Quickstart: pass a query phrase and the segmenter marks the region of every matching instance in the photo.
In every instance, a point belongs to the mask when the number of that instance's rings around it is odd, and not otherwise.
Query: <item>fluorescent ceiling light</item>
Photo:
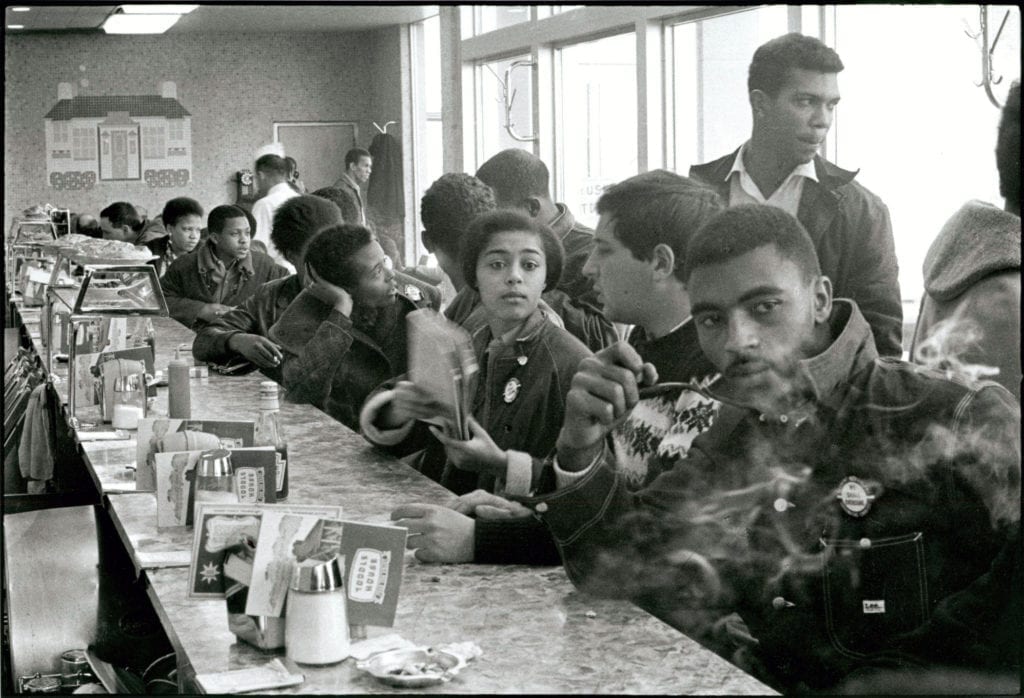
[[[23,29],[25,25],[15,24],[8,24],[7,27],[9,29]]]
[[[30,7],[13,7],[12,6],[11,11],[16,12],[26,12],[30,11]]]
[[[159,34],[165,32],[178,21],[181,15],[175,14],[146,14],[142,15],[122,14],[111,14],[102,25],[102,29],[109,34]]]
[[[120,9],[123,13],[136,15],[157,14],[173,14],[182,15],[190,13],[199,6],[195,4],[146,4],[144,5],[121,5]]]

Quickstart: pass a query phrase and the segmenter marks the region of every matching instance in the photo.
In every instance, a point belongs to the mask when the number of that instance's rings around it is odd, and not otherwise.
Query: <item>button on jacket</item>
[[[957,665],[977,670],[1018,672],[1021,647],[1020,584],[1020,409],[1007,391],[995,383],[968,384],[901,361],[878,358],[867,324],[853,302],[836,300],[831,321],[835,339],[826,352],[798,363],[813,386],[814,397],[802,412],[786,420],[760,420],[756,411],[724,403],[713,428],[697,437],[687,457],[640,492],[630,495],[610,461],[592,467],[583,477],[550,495],[519,499],[532,507],[543,500],[549,510],[541,515],[551,529],[571,579],[584,588],[618,586],[617,595],[654,592],[681,607],[717,607],[721,614],[737,611],[757,639],[756,656],[784,689],[829,689],[858,668],[886,666]],[[651,561],[641,569],[630,569],[620,562],[642,547]],[[553,475],[540,482],[540,490],[551,492]]]

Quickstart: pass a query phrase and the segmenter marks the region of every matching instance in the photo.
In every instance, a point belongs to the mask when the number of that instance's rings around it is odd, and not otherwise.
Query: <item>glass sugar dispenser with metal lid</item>
[[[259,416],[255,426],[254,442],[255,446],[273,446],[277,454],[276,471],[276,498],[279,502],[288,496],[288,449],[286,440],[279,421],[279,412],[280,406],[277,383],[273,381],[262,381],[260,385],[259,400]]]

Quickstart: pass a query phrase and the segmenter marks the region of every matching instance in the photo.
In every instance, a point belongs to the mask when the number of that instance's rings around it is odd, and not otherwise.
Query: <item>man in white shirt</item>
[[[299,195],[288,183],[288,167],[284,158],[275,154],[265,154],[257,159],[255,169],[256,182],[262,197],[253,205],[252,214],[257,224],[254,239],[258,239],[267,244],[268,253],[276,263],[288,269],[290,273],[295,273],[294,269],[272,243],[270,236],[273,226],[274,214],[280,205],[289,199]]]
[[[708,163],[691,167],[690,176],[714,188],[729,206],[752,203],[773,205],[798,218],[811,236],[824,274],[830,278],[836,296],[856,300],[869,323],[880,355],[901,356],[902,308],[893,238],[888,209],[880,198],[853,180],[857,173],[841,169],[816,154],[831,127],[835,109],[840,99],[837,76],[845,67],[836,52],[814,37],[791,33],[769,41],[755,51],[749,70],[748,91],[753,118],[752,137],[735,152]]]

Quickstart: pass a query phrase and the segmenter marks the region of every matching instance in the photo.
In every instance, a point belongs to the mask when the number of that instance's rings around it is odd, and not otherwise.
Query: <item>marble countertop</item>
[[[629,602],[591,598],[574,589],[561,567],[425,564],[406,553],[401,593],[394,628],[368,628],[370,636],[395,632],[423,646],[473,640],[484,652],[449,683],[419,691],[443,693],[645,693],[766,694],[773,690]],[[265,652],[240,641],[228,630],[225,601],[188,599],[187,553],[192,548],[192,527],[156,528],[156,494],[130,491],[135,442],[131,431],[127,440],[84,442],[82,449],[105,494],[108,510],[139,572],[146,571],[150,596],[173,644],[189,665],[186,674],[217,672],[257,665],[284,652]],[[280,416],[289,447],[290,489],[288,503],[342,505],[344,519],[384,523],[395,506],[408,502],[446,502],[453,494],[399,461],[372,449],[363,438],[311,406],[282,403]],[[214,374],[191,381],[193,418],[256,419],[259,373],[230,378]],[[386,693],[398,691],[357,670],[352,658],[324,668],[300,665],[306,681],[281,693]],[[192,333],[172,320],[156,317],[157,367],[165,366],[177,344],[191,341]],[[166,387],[158,391],[156,411],[166,410]]]

